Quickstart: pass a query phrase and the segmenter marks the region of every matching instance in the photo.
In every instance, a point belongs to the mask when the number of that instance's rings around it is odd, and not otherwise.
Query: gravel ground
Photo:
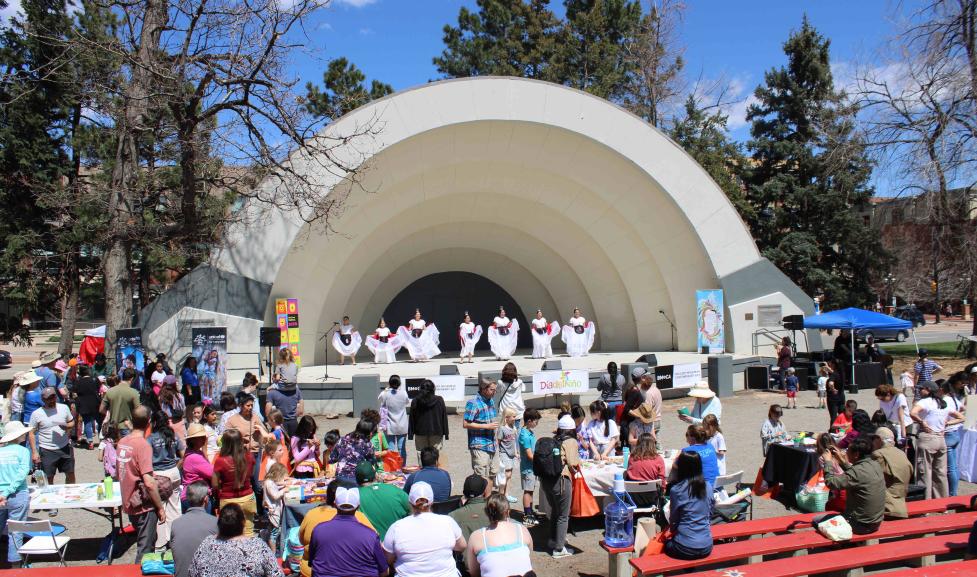
[[[723,428],[729,450],[727,457],[728,472],[744,470],[744,480],[752,480],[762,462],[758,430],[771,403],[783,401],[783,395],[767,392],[742,392],[724,401]],[[545,524],[533,529],[536,544],[533,561],[537,573],[542,576],[573,575],[580,576],[607,575],[607,558],[598,545],[602,531],[602,517],[589,521],[571,521],[571,532],[567,541],[577,552],[570,558],[553,561],[540,545],[545,545]],[[69,547],[70,564],[92,564],[101,539],[108,531],[108,523],[85,511],[63,510],[56,519],[67,526],[72,541]],[[451,415],[449,424],[454,435],[447,441],[443,465],[452,475],[455,493],[459,493],[464,477],[472,472],[460,415]],[[798,394],[798,410],[786,411],[784,420],[789,430],[824,430],[828,424],[827,411],[814,408],[817,404],[814,392],[805,391]],[[687,400],[665,402],[666,414],[662,435],[665,448],[679,448],[683,446],[685,425],[674,415],[677,409],[687,404]],[[101,479],[101,464],[96,460],[94,452],[80,450],[76,452],[79,483]],[[766,517],[786,514],[785,509],[779,503],[758,499],[754,511],[755,517]],[[320,433],[333,427],[347,433],[355,423],[353,419],[344,417],[336,420],[319,419]],[[877,401],[869,390],[850,396],[872,412],[877,406]],[[116,562],[132,562],[134,555],[133,543],[123,539],[118,543],[123,555]],[[556,411],[545,411],[543,420],[538,429],[542,434],[555,428]],[[976,493],[977,486],[961,482],[961,493]],[[408,457],[411,464],[416,463],[416,455]],[[47,518],[43,511],[38,517]]]

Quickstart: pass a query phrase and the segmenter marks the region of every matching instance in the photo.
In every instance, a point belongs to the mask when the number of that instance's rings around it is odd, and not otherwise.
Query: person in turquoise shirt
[[[0,527],[5,526],[8,520],[23,521],[27,518],[30,502],[27,481],[31,466],[31,452],[21,444],[30,429],[22,423],[15,421],[6,424],[0,442],[0,494]],[[21,558],[18,552],[23,543],[23,533],[8,532],[7,561],[14,567],[18,567],[21,562]]]

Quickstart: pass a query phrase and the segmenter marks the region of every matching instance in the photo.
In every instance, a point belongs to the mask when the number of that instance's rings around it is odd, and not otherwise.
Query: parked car
[[[9,367],[12,363],[12,358],[10,352],[4,350],[0,350],[0,368],[4,368]]]
[[[926,322],[924,315],[918,308],[912,305],[907,305],[905,306],[897,307],[893,312],[891,316],[904,320],[911,321],[914,327],[924,326]]]
[[[893,340],[899,342],[903,342],[909,338],[909,331],[905,329],[863,329],[856,331],[855,337],[858,342],[865,342],[869,336],[874,337],[875,341],[878,342],[889,340]]]

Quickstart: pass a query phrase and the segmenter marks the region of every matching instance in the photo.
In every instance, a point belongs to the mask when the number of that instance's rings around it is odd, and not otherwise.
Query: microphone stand
[[[321,380],[326,381],[330,378],[328,374],[328,356],[329,344],[328,339],[325,345],[325,364],[324,366],[325,370],[324,375]],[[337,321],[332,323],[334,324],[318,339],[321,341],[325,339],[329,336],[331,332],[335,330],[338,325]]]
[[[659,310],[659,312],[666,320],[669,324],[671,328],[671,351],[673,352],[677,351],[677,328],[676,326],[663,310]]]

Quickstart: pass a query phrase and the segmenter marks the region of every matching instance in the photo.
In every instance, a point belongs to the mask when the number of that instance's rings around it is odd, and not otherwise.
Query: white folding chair
[[[8,520],[7,525],[8,533],[34,533],[35,535],[24,542],[22,546],[18,549],[18,553],[23,557],[23,563],[27,565],[29,556],[36,555],[58,555],[62,566],[66,566],[65,559],[66,548],[71,538],[65,535],[55,535],[50,520],[22,521]]]
[[[730,474],[717,477],[714,486],[714,491],[718,491],[726,488],[732,485],[733,491],[725,490],[728,495],[734,494],[740,490],[744,473],[743,470]],[[744,501],[748,504],[749,519],[753,520],[752,498],[748,496]]]
[[[631,495],[646,493],[656,493],[657,497],[654,504],[644,507],[637,507],[633,512],[637,514],[644,513],[653,513],[659,510],[661,506],[662,497],[661,492],[662,480],[656,480],[654,481],[625,481],[624,483],[626,492]]]

